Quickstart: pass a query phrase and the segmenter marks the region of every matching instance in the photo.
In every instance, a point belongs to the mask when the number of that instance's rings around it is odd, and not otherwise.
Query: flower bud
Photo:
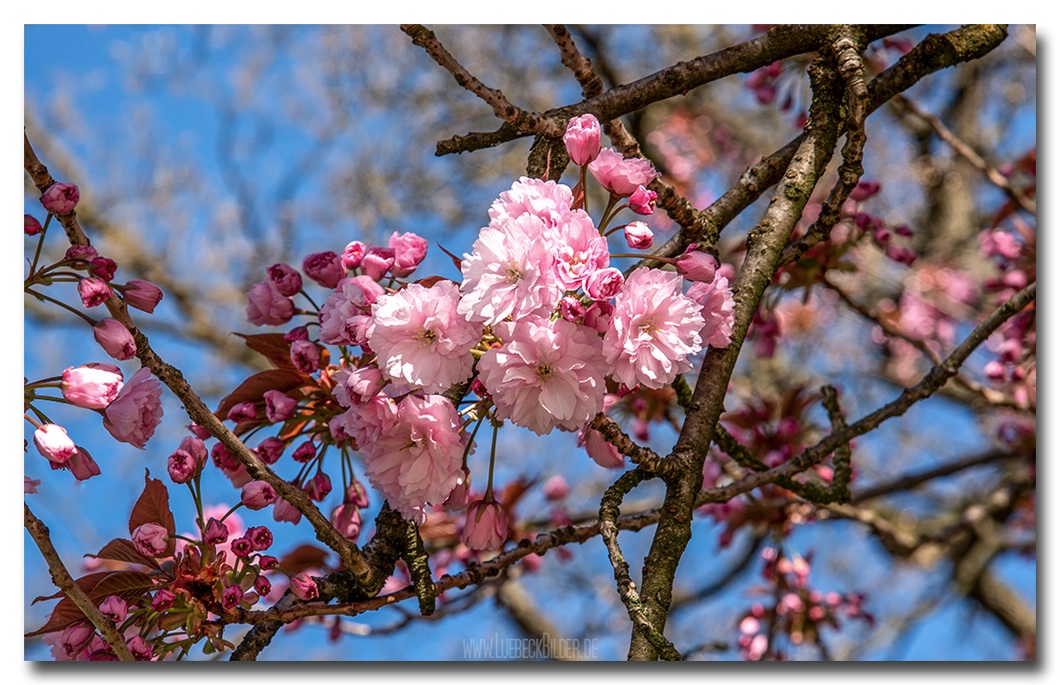
[[[335,288],[341,279],[346,276],[345,268],[341,259],[337,254],[331,251],[325,251],[307,256],[303,261],[302,270],[311,279],[326,288]]]
[[[389,239],[388,246],[394,250],[394,262],[390,272],[395,276],[401,278],[409,276],[425,258],[428,250],[428,244],[425,239],[413,233],[409,232],[399,234],[395,232]]]
[[[297,407],[297,401],[278,390],[272,389],[264,393],[266,419],[271,423],[276,423],[285,421],[293,416]]]
[[[135,341],[131,333],[121,322],[111,318],[105,318],[93,327],[93,335],[98,344],[113,358],[124,361],[131,359],[135,356],[137,350]]]
[[[584,166],[591,162],[599,155],[601,147],[601,125],[595,116],[591,114],[585,114],[569,120],[563,140],[572,161],[579,166]]]
[[[210,545],[222,544],[228,540],[229,532],[227,525],[224,522],[212,517],[208,521],[204,531],[203,540]]]
[[[44,424],[34,432],[34,442],[39,452],[51,463],[60,465],[66,462],[77,453],[78,449],[63,427],[55,424]]]
[[[39,234],[43,231],[43,226],[36,218],[29,214],[25,214],[24,222],[24,227],[25,235],[31,236]]]
[[[244,505],[253,510],[260,510],[276,502],[278,498],[276,493],[272,486],[263,481],[253,481],[243,486],[241,493],[241,500]]]
[[[641,185],[637,189],[629,198],[629,206],[632,211],[641,215],[650,215],[654,213],[657,199],[657,192],[648,189]]]
[[[290,578],[290,586],[291,590],[295,596],[304,601],[310,601],[319,598],[319,590],[314,580],[304,571]]]
[[[343,251],[341,258],[343,264],[346,269],[352,270],[357,268],[361,263],[367,251],[367,247],[362,241],[353,241],[348,244]]]
[[[683,254],[676,258],[675,265],[678,272],[685,278],[689,280],[709,283],[714,280],[718,265],[714,257],[707,253],[696,249],[697,245],[692,243]]]
[[[124,293],[124,299],[128,305],[149,313],[153,313],[155,308],[163,297],[163,292],[159,287],[147,281],[139,280],[130,280],[126,285]]]
[[[119,394],[123,386],[123,374],[118,367],[105,363],[91,363],[76,367],[70,367],[63,371],[61,389],[64,398],[71,404],[80,408],[95,409],[105,409]]]
[[[93,277],[81,279],[78,284],[78,289],[83,305],[87,308],[95,307],[107,301],[113,293],[108,284],[102,279]]]
[[[168,531],[162,526],[155,523],[144,523],[134,530],[131,537],[136,548],[143,556],[151,558],[161,556],[168,547]]]
[[[596,301],[608,300],[617,295],[624,285],[624,278],[621,271],[613,267],[608,267],[594,272],[586,279],[585,289],[590,298]]]
[[[284,263],[278,263],[271,266],[267,269],[268,276],[276,287],[277,291],[286,296],[294,296],[302,289],[303,283],[301,275],[292,267]]]
[[[74,210],[79,200],[79,190],[77,186],[73,184],[61,183],[57,182],[47,188],[42,195],[40,199],[42,204],[47,211],[59,215],[68,213]]]
[[[647,249],[651,247],[653,243],[653,234],[647,224],[641,221],[635,221],[624,227],[624,235],[628,246],[632,249]]]
[[[478,500],[468,505],[464,528],[461,540],[468,548],[477,551],[500,549],[508,535],[508,524],[503,506],[495,501]]]

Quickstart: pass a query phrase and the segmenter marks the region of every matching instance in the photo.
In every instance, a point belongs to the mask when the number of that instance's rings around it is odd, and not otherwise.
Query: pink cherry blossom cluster
[[[25,383],[26,420],[35,427],[34,444],[53,470],[68,470],[80,481],[100,474],[99,466],[85,448],[76,445],[63,427],[50,420],[39,405],[46,401],[59,401],[102,414],[104,428],[116,439],[143,449],[162,418],[161,385],[147,367],[139,368],[127,382],[120,367],[108,363],[90,362],[77,367],[68,367],[61,376]],[[81,196],[76,185],[56,183],[43,192],[41,203],[49,213],[43,225],[31,215],[25,214],[25,233],[39,242],[24,283],[26,293],[77,315],[92,325],[94,338],[106,352],[119,361],[131,360],[136,354],[135,339],[127,327],[116,319],[108,317],[97,320],[61,301],[41,293],[42,288],[61,283],[74,283],[83,308],[92,309],[117,296],[125,305],[152,314],[163,296],[160,288],[150,282],[134,279],[122,284],[114,282],[118,264],[89,245],[72,245],[61,259],[51,264],[39,264],[41,248],[53,216],[72,213]],[[47,388],[59,388],[61,398],[41,393]],[[35,492],[36,484],[27,479],[26,492]]]
[[[301,388],[286,386],[226,403],[224,415],[239,433],[275,423],[283,436],[267,438],[254,449],[265,462],[273,465],[297,437],[282,428],[300,422],[301,434],[311,439],[294,449],[293,460],[305,464],[293,481],[319,502],[332,487],[322,465],[329,447],[358,450],[367,480],[401,514],[423,524],[431,506],[466,504],[465,542],[472,548],[501,545],[508,533],[504,510],[492,497],[492,477],[482,498],[467,503],[472,433],[486,420],[496,428],[506,421],[544,436],[554,430],[577,432],[592,457],[607,465],[621,465],[621,455],[586,426],[604,407],[609,382],[627,389],[663,389],[693,366],[693,358],[707,346],[724,347],[731,341],[734,304],[727,277],[719,274],[716,259],[693,245],[676,259],[662,259],[674,272],[640,266],[627,275],[612,265],[608,236],[621,229],[628,247],[646,250],[652,243],[651,229],[640,219],[607,231],[607,226],[623,208],[641,216],[652,214],[657,196],[648,186],[658,174],[645,159],[629,158],[600,145],[600,124],[591,114],[572,119],[564,139],[572,159],[581,167],[581,184],[576,190],[555,181],[522,178],[497,197],[488,210],[489,221],[459,264],[460,283],[438,277],[407,280],[426,256],[427,242],[413,233],[393,234],[385,248],[352,241],[342,252],[317,252],[303,260],[301,272],[286,264],[274,264],[248,294],[247,319],[258,326],[289,325],[297,315],[310,318],[282,335],[290,354],[275,361],[304,376]],[[584,185],[590,174],[611,197],[599,224],[584,210]],[[219,443],[209,453],[237,487],[248,487],[249,477],[240,462]],[[361,523],[348,497],[333,515],[355,537]],[[180,455],[173,479],[187,479],[201,461]],[[329,290],[319,309],[304,291],[307,280]],[[273,505],[276,520],[298,521],[298,512],[281,500]],[[350,493],[356,482],[345,477],[344,492]],[[305,310],[294,302],[305,294]],[[337,357],[326,346],[339,346]]]
[[[764,560],[763,577],[776,587],[763,591],[778,598],[772,607],[757,601],[739,620],[737,644],[742,658],[749,661],[770,660],[785,660],[789,657],[779,645],[781,636],[793,647],[815,647],[827,653],[827,647],[823,641],[824,628],[838,630],[843,621],[857,619],[873,626],[875,618],[863,608],[867,597],[861,593],[823,592],[809,588],[810,563],[813,556],[781,556],[776,548],[768,547],[761,553]]]

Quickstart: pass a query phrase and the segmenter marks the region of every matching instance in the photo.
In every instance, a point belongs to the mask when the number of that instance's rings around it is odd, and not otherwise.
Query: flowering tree
[[[1017,69],[1034,50],[1004,26],[969,26],[932,32],[914,26],[759,26],[739,38],[717,30],[718,49],[618,84],[602,32],[549,25],[536,33],[555,45],[548,57],[582,93],[573,104],[522,109],[511,87],[488,87],[426,27],[405,24],[402,39],[419,48],[414,68],[453,77],[502,121],[494,131],[454,136],[437,144],[438,157],[465,152],[477,159],[532,137],[495,196],[461,208],[475,228],[460,245],[412,216],[388,235],[350,234],[297,254],[245,264],[238,320],[199,325],[203,311],[183,274],[147,271],[141,245],[98,249],[92,229],[114,236],[101,205],[85,205],[97,184],[40,157],[55,132],[27,117],[26,294],[52,312],[90,324],[98,355],[24,384],[27,457],[25,525],[57,588],[49,616],[26,637],[42,637],[56,659],[178,659],[221,653],[234,659],[267,658],[280,628],[321,623],[333,638],[414,630],[417,622],[456,622],[490,595],[541,648],[529,656],[600,657],[580,640],[618,634],[628,659],[858,657],[942,602],[979,607],[1009,634],[1013,657],[1034,658],[1035,610],[995,569],[1004,558],[1031,559],[1035,552],[1035,149],[1004,133],[988,141],[968,122],[977,78]],[[146,451],[131,509],[107,524],[109,542],[89,549],[81,570],[62,560],[32,498],[110,476],[56,412],[71,408],[99,413],[109,438]],[[523,581],[595,544],[613,580],[600,604],[623,617],[620,630],[580,626],[562,639],[562,583],[546,584],[528,598]],[[214,393],[196,389],[170,359],[150,321],[172,291],[180,299],[182,334],[245,366],[236,382]],[[847,552],[837,535],[871,545],[880,568],[915,567],[947,588],[898,607],[883,583],[860,583],[829,568]],[[704,91],[725,84],[792,136],[764,155]],[[932,173],[867,175],[875,135],[911,138],[937,166]],[[931,404],[944,432],[973,430],[970,454],[938,453],[916,412]],[[726,593],[725,619],[708,635],[681,616]],[[949,123],[918,102],[921,82],[952,93]],[[916,214],[884,203],[910,195],[917,186],[925,206]],[[194,512],[189,533],[173,514],[178,497]],[[170,444],[156,435],[170,419],[180,424]],[[163,416],[169,392],[187,417]],[[218,482],[239,502],[229,507],[216,495]],[[892,117],[885,130],[870,125],[875,112]],[[887,430],[912,422],[909,439]],[[47,477],[28,475],[44,462]]]

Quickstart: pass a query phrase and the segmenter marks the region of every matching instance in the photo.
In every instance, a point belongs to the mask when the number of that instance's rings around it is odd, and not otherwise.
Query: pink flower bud
[[[116,624],[120,624],[127,616],[128,607],[126,601],[115,595],[109,595],[99,606],[100,612]]]
[[[556,474],[546,481],[543,487],[543,491],[546,498],[550,501],[557,501],[566,498],[570,492],[570,488],[562,475]]]
[[[306,374],[311,374],[319,369],[321,358],[320,349],[314,342],[307,340],[296,340],[291,345],[290,356],[292,363],[299,372]]]
[[[632,249],[647,249],[651,247],[653,243],[653,233],[645,222],[635,221],[624,227],[624,235],[628,245]]]
[[[317,450],[316,446],[311,440],[307,440],[294,450],[292,457],[297,463],[306,463],[314,458]]]
[[[346,379],[344,384],[350,399],[359,403],[363,403],[376,396],[384,387],[385,381],[379,368],[375,366],[365,366],[352,371]]]
[[[268,578],[263,575],[258,575],[254,581],[254,590],[262,597],[266,597],[271,593],[272,585]]]
[[[297,407],[298,402],[281,391],[273,389],[264,393],[266,419],[271,423],[276,423],[285,421],[293,416]]]
[[[87,450],[81,447],[78,447],[77,453],[67,460],[63,466],[70,471],[75,478],[80,481],[84,481],[101,474],[100,469]]]
[[[601,148],[601,125],[595,116],[588,113],[571,119],[568,124],[563,138],[566,149],[572,161],[579,166],[584,166],[590,163],[599,155]]]
[[[593,176],[613,195],[624,197],[629,196],[641,186],[646,186],[659,175],[648,160],[640,158],[625,159],[621,154],[610,148],[604,148],[588,167]]]
[[[293,505],[285,500],[278,500],[273,507],[273,519],[278,522],[288,522],[296,524],[301,520],[302,516],[301,512]]]
[[[246,313],[248,322],[258,326],[286,324],[294,316],[294,307],[293,300],[280,292],[272,280],[266,279],[255,284],[251,287],[247,296],[248,302]]]
[[[47,459],[54,464],[64,464],[77,453],[78,449],[63,427],[55,424],[44,424],[34,432],[34,442],[39,452]]]
[[[565,296],[560,303],[560,312],[562,317],[568,321],[578,324],[582,323],[586,311],[585,307],[578,298],[571,296]]]
[[[79,200],[79,190],[77,186],[73,184],[61,183],[54,183],[45,190],[40,199],[42,204],[47,211],[59,215],[68,213],[74,210]]]
[[[119,368],[111,364],[94,362],[77,367],[69,367],[63,372],[61,390],[64,398],[71,404],[80,408],[95,409],[102,409],[108,406],[119,394],[123,386],[123,374]]]
[[[409,232],[399,234],[395,232],[389,239],[388,246],[394,250],[394,262],[390,272],[396,277],[403,278],[411,274],[425,258],[428,250],[428,242],[423,238],[413,233]]]
[[[272,570],[278,567],[279,562],[277,558],[269,555],[261,555],[259,559],[259,566],[262,571],[267,571]]]
[[[153,653],[149,644],[139,635],[136,635],[127,641],[127,647],[137,661],[149,661],[153,660]]]
[[[324,472],[317,472],[317,474],[304,485],[303,489],[312,500],[319,502],[323,501],[332,490],[332,485],[329,477]]]
[[[188,427],[195,437],[201,440],[205,440],[212,437],[208,429],[196,423],[192,422]]]
[[[175,599],[175,595],[170,591],[164,588],[157,591],[151,602],[151,608],[155,611],[163,611],[171,607]]]
[[[89,245],[71,245],[65,252],[64,260],[70,262],[81,262],[81,265],[72,265],[76,268],[83,268],[94,259],[98,258],[98,253],[96,249]]]
[[[136,354],[137,348],[133,336],[123,324],[113,318],[105,318],[93,327],[93,335],[98,344],[110,355],[114,358],[122,361],[132,359]]]
[[[226,523],[215,518],[211,517],[207,522],[203,535],[203,539],[207,544],[214,545],[222,544],[227,541],[230,533]]]
[[[111,259],[103,257],[98,257],[89,261],[88,269],[91,274],[109,283],[113,278],[116,272],[117,266],[116,262]]]
[[[391,248],[371,247],[361,262],[361,268],[366,275],[374,281],[379,281],[390,270],[394,263],[395,259],[395,251]]]
[[[317,253],[311,254],[304,259],[302,269],[307,276],[325,288],[335,288],[341,279],[347,275],[341,259],[337,254],[331,251]]]
[[[895,245],[889,245],[885,251],[886,256],[894,261],[910,266],[916,260],[917,256],[916,252],[907,247]]]
[[[83,650],[91,640],[95,633],[93,626],[86,621],[80,621],[66,628],[61,635],[60,642],[68,654],[75,655]]]
[[[989,379],[996,382],[1004,381],[1006,377],[1006,371],[1004,365],[996,360],[992,360],[984,366],[984,375]]]
[[[243,486],[241,493],[241,500],[244,505],[253,510],[260,510],[276,502],[278,498],[276,493],[272,486],[263,481],[253,481]]]
[[[255,403],[247,401],[235,404],[231,407],[226,416],[227,420],[237,423],[248,421],[254,421],[257,417],[257,412]]]
[[[352,270],[357,268],[361,263],[367,251],[367,247],[362,241],[353,241],[346,246],[341,257],[342,262],[346,269]]]
[[[43,231],[43,226],[36,218],[29,214],[25,214],[25,222],[24,227],[25,235],[31,236],[39,234]]]
[[[601,333],[606,333],[609,328],[614,312],[614,305],[606,301],[596,301],[587,310],[584,319],[584,325]]]
[[[309,340],[308,328],[304,325],[295,327],[284,333],[283,337],[285,342],[292,344],[297,341],[305,341]]]
[[[167,469],[170,476],[174,483],[181,484],[187,483],[198,473],[201,465],[193,456],[183,449],[178,449],[169,456],[167,463]]]
[[[224,589],[221,602],[224,609],[229,610],[234,608],[239,605],[243,597],[244,591],[237,585],[232,585]]]
[[[163,292],[159,287],[147,281],[139,280],[130,280],[126,285],[124,293],[124,299],[128,305],[152,314],[163,297]]]
[[[331,522],[334,528],[346,539],[354,542],[358,539],[362,524],[361,514],[359,508],[349,503],[344,503],[336,508],[331,515]]]
[[[708,283],[714,280],[718,265],[714,257],[709,254],[696,249],[697,245],[692,243],[683,254],[676,258],[675,265],[678,272],[688,280]]]
[[[880,183],[872,181],[859,181],[857,185],[851,192],[849,198],[856,202],[861,202],[877,194],[880,189]]]
[[[267,274],[274,284],[278,292],[285,296],[294,296],[302,289],[303,283],[301,275],[292,267],[284,263],[277,263],[267,268]]]
[[[230,548],[233,554],[238,558],[245,558],[253,552],[251,541],[246,536],[242,536],[232,541]]]
[[[304,601],[311,601],[319,597],[319,590],[314,580],[304,571],[290,578],[290,587],[293,594]]]
[[[168,531],[163,526],[153,523],[144,523],[134,530],[131,537],[136,548],[143,556],[151,558],[160,556],[166,551],[168,544]]]
[[[270,529],[264,526],[253,526],[246,531],[245,535],[250,541],[254,551],[262,551],[269,548],[273,543],[273,535]]]
[[[624,285],[624,277],[621,271],[614,267],[608,267],[594,272],[586,279],[585,289],[590,298],[596,301],[608,300],[617,295]]]
[[[598,464],[606,468],[621,468],[625,465],[624,458],[612,444],[606,440],[600,432],[589,428],[587,423],[578,434],[577,445],[585,447],[587,454]]]
[[[461,539],[464,544],[471,550],[479,551],[500,549],[508,535],[508,524],[503,506],[495,501],[478,500],[468,505],[464,528]]]
[[[202,439],[195,435],[191,435],[182,439],[179,448],[192,456],[200,465],[204,465],[208,458],[208,453],[205,445]]]
[[[641,215],[650,215],[654,213],[657,199],[657,192],[645,188],[642,184],[630,197],[629,202],[629,206],[632,211]]]
[[[345,499],[358,508],[366,508],[371,504],[365,487],[359,480],[355,479],[347,491]],[[465,468],[465,477],[464,482],[469,484],[470,476]]]
[[[113,293],[111,289],[107,283],[101,279],[93,277],[81,279],[78,284],[78,289],[83,305],[88,308],[97,306],[107,301]]]

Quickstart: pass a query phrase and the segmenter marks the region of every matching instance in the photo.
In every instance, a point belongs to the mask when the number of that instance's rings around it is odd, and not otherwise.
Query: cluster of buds
[[[772,607],[756,602],[738,621],[739,636],[737,642],[741,657],[746,660],[785,660],[787,656],[778,644],[782,636],[791,646],[814,645],[823,650],[822,633],[826,627],[837,631],[843,621],[857,619],[872,626],[875,617],[864,609],[865,595],[861,593],[822,592],[808,588],[811,556],[781,556],[775,547],[763,550],[762,556],[765,561],[763,577],[776,586],[770,592],[778,599]]]

